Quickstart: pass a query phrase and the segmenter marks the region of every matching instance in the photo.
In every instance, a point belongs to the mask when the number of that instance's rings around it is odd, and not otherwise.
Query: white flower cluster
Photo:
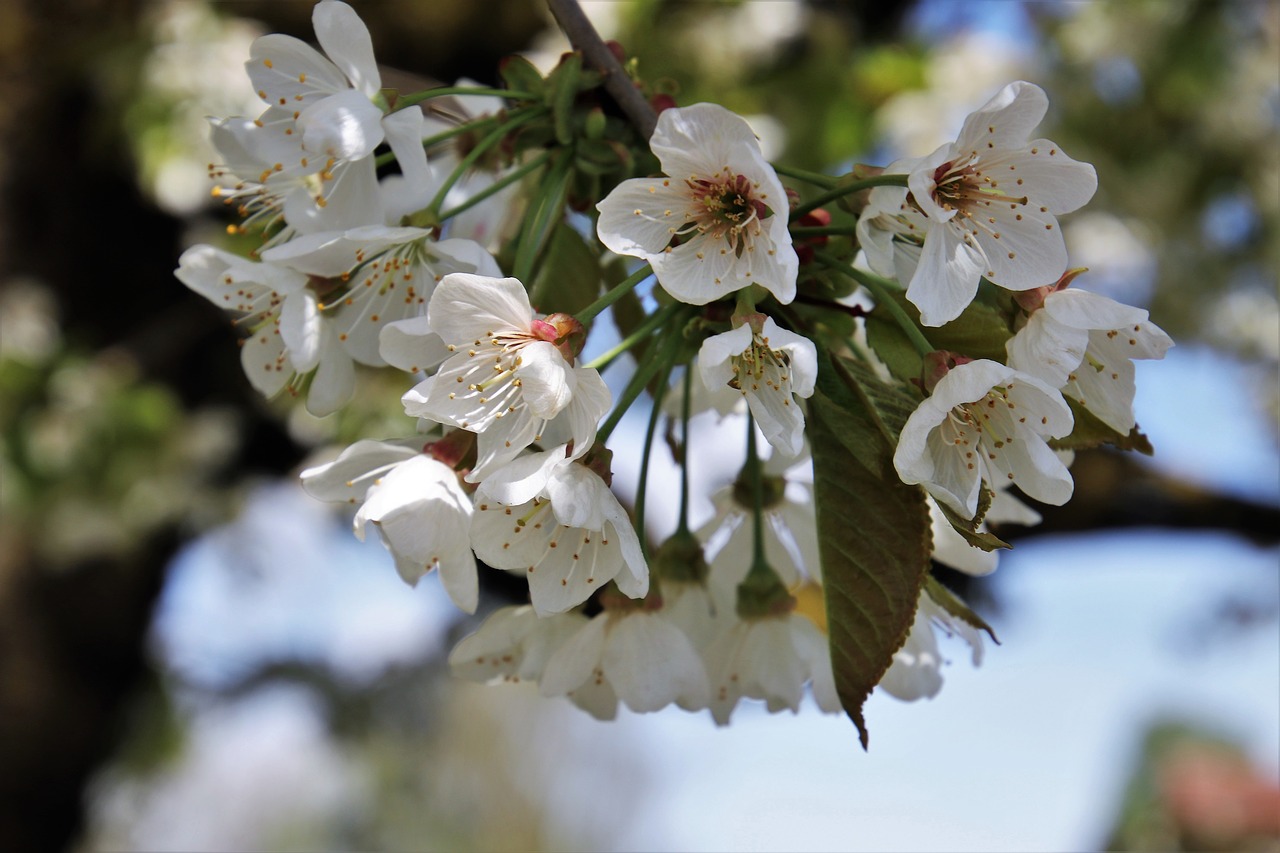
[[[308,409],[323,416],[351,399],[359,365],[398,367],[414,378],[401,403],[419,427],[415,440],[356,442],[333,461],[302,472],[303,485],[315,498],[355,504],[354,533],[376,528],[408,584],[435,569],[454,604],[469,614],[480,606],[479,563],[526,578],[529,604],[499,608],[449,656],[456,673],[475,680],[536,681],[546,696],[564,695],[599,718],[675,705],[727,721],[741,697],[762,700],[770,711],[798,708],[807,685],[822,710],[840,710],[822,602],[823,577],[806,439],[806,409],[821,372],[815,329],[790,308],[807,283],[791,232],[799,215],[745,120],[714,104],[665,109],[648,144],[662,174],[603,183],[595,234],[603,247],[648,265],[578,315],[536,312],[524,281],[507,276],[492,255],[513,209],[547,210],[553,181],[517,181],[554,157],[536,150],[510,178],[478,178],[466,169],[482,151],[428,161],[424,142],[449,136],[410,99],[383,92],[368,33],[351,8],[338,0],[320,0],[313,17],[323,54],[287,35],[255,41],[246,70],[267,107],[259,117],[213,120],[213,138],[226,163],[210,166],[218,195],[239,214],[231,233],[262,232],[253,260],[207,244],[184,252],[176,276],[189,287],[232,313],[247,333],[241,356],[251,383],[264,394],[306,389]],[[926,489],[933,514],[934,560],[975,575],[993,571],[996,557],[956,533],[955,519],[1033,522],[1039,517],[1005,490],[1009,485],[1046,504],[1065,503],[1074,488],[1064,460],[1047,443],[1073,431],[1071,399],[1119,435],[1134,429],[1132,358],[1160,358],[1171,342],[1141,311],[1073,288],[1056,216],[1083,206],[1096,189],[1095,172],[1047,140],[1029,139],[1048,103],[1040,88],[1015,82],[968,118],[956,142],[884,170],[848,239],[856,238],[874,272],[897,283],[920,314],[915,337],[961,318],[984,282],[1017,293],[1015,325],[1004,362],[922,351],[924,398],[902,428],[892,461],[903,482]],[[749,453],[737,482],[715,495],[716,517],[693,532],[683,508],[679,532],[652,553],[611,488],[611,455],[603,441],[644,387],[657,388],[681,364],[686,403],[679,415],[685,453],[690,409],[748,412]],[[664,305],[619,346],[651,345],[618,408],[596,367],[578,363],[587,323],[651,270]],[[982,645],[975,626],[921,591],[914,624],[881,684],[903,700],[934,695],[941,683],[935,627],[964,636],[979,661]],[[512,129],[552,112],[531,102],[513,119],[475,109],[469,121]],[[521,241],[515,267],[529,272],[540,256]],[[378,179],[379,151],[390,151],[400,171]],[[772,448],[767,463],[755,454],[756,428]],[[461,223],[439,209],[445,200],[468,217]]]

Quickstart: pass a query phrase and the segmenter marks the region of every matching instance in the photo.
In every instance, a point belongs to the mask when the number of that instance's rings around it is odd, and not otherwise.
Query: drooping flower
[[[744,697],[764,700],[769,711],[775,713],[785,708],[797,712],[806,683],[813,682],[815,698],[824,711],[838,710],[827,638],[805,615],[792,613],[756,618],[736,618],[703,652],[711,687],[710,708],[717,725],[726,725],[739,700]]]
[[[1010,84],[966,120],[958,139],[917,160],[901,161],[890,168],[908,173],[909,196],[899,188],[878,188],[872,194],[868,227],[889,231],[895,251],[904,253],[900,263],[910,266],[916,234],[922,229],[916,266],[908,283],[907,298],[920,309],[922,324],[937,327],[957,317],[972,300],[982,277],[1003,288],[1021,292],[1058,279],[1067,266],[1067,255],[1056,217],[1082,207],[1092,196],[1098,184],[1093,166],[1072,160],[1053,141],[1029,138],[1047,110],[1047,98],[1041,88],[1022,81]]]
[[[891,665],[877,686],[899,700],[912,701],[936,696],[943,683],[941,669],[946,662],[939,647],[936,631],[940,630],[948,635],[961,637],[970,647],[972,665],[979,666],[983,658],[984,646],[980,631],[963,620],[953,616],[935,602],[926,591],[921,591],[914,621],[904,644],[894,655]]]
[[[472,504],[452,468],[423,453],[419,442],[394,443],[363,440],[349,447],[333,462],[303,470],[301,477],[304,488],[317,499],[361,504],[352,522],[355,535],[363,541],[367,523],[379,529],[384,543],[394,557],[398,573],[409,584],[414,586],[422,575],[438,568],[443,587],[457,606],[468,613],[474,612],[478,601],[478,577],[469,537]]]
[[[715,104],[700,104],[663,110],[649,144],[667,177],[631,179],[620,184],[599,205],[598,233],[601,241],[614,252],[642,258],[650,263],[662,287],[679,301],[701,306],[754,283],[768,289],[780,302],[789,303],[794,296],[799,263],[787,228],[787,201],[784,189],[761,152],[759,143],[744,119]]]
[[[1047,293],[1040,308],[1031,312],[1027,325],[1006,343],[1010,366],[1040,379],[1080,403],[1118,433],[1128,434],[1135,424],[1133,401],[1136,389],[1133,359],[1161,359],[1173,343],[1167,334],[1148,319],[1148,312],[1081,289],[1069,288]]]
[[[674,703],[688,711],[707,707],[709,692],[706,670],[690,640],[680,629],[657,612],[628,604],[609,607],[586,623],[549,658],[540,681],[540,689],[544,696],[566,695],[598,719],[614,719],[619,701],[638,714],[655,711]]]
[[[514,682],[539,680],[550,657],[589,620],[584,616],[574,612],[539,616],[530,605],[502,607],[488,617],[476,632],[462,639],[451,651],[448,660],[452,672],[459,677],[483,683],[498,681]]]
[[[755,314],[730,331],[707,338],[699,350],[698,365],[704,385],[722,398],[744,397],[764,436],[779,453],[793,457],[801,452],[804,436],[804,416],[795,398],[812,396],[817,375],[817,357],[815,345],[806,338],[778,327],[771,317]]]
[[[1067,436],[1073,425],[1072,413],[1058,392],[1037,379],[993,361],[982,359],[959,364],[946,373],[907,421],[902,430],[893,460],[902,482],[923,485],[933,497],[969,519],[975,515],[983,480],[990,485],[1014,483],[1034,499],[1057,505],[1067,502],[1073,491],[1073,480],[1062,462],[1047,445],[1047,438]]]
[[[528,578],[532,603],[539,615],[563,612],[577,605],[613,579],[624,595],[638,599],[648,592],[648,569],[629,517],[600,475],[570,458],[564,445],[548,451],[528,454],[510,463],[482,481],[475,495],[475,512],[471,526],[471,540],[477,556],[491,567],[524,572]]]
[[[281,34],[268,34],[253,41],[246,69],[258,95],[269,106],[243,137],[243,145],[267,165],[258,181],[267,185],[277,176],[290,177],[318,175],[323,183],[337,182],[347,166],[369,157],[384,140],[391,146],[405,179],[416,184],[427,181],[427,160],[421,144],[423,113],[417,105],[387,114],[379,99],[381,81],[367,28],[349,5],[338,0],[321,0],[313,9],[313,25],[324,55],[297,38]],[[327,193],[319,194],[317,204],[327,205]]]
[[[596,370],[574,366],[566,356],[567,348],[562,342],[575,320],[560,314],[546,320],[536,318],[523,286],[517,280],[456,273],[444,277],[430,300],[427,323],[454,354],[439,369],[404,396],[406,413],[457,426],[479,434],[477,464],[467,479],[475,483],[515,457],[530,444],[541,439],[544,426],[563,412],[570,423],[574,458],[587,452],[594,442],[598,421],[611,405],[611,394]]]
[[[269,263],[252,261],[202,243],[184,251],[174,275],[189,288],[225,310],[236,315],[235,324],[249,333],[241,348],[241,363],[253,387],[265,396],[272,397],[294,382],[299,375],[314,373],[306,400],[307,409],[318,416],[328,415],[344,405],[354,391],[355,374],[351,358],[342,348],[338,333],[320,312],[318,300],[305,274]]]
[[[807,458],[788,457],[776,452],[763,463],[761,517],[765,558],[787,588],[791,589],[806,579],[819,579],[821,571],[812,485],[799,477],[801,470],[811,464]],[[751,487],[745,476],[740,475],[736,481],[716,491],[712,496],[716,514],[696,531],[696,536],[707,545],[710,556],[712,586],[728,593],[727,602],[733,603],[732,594],[745,576],[752,560],[754,503]]]

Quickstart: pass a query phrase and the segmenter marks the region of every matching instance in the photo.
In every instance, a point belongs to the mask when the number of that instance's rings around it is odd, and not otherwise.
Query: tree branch
[[[581,52],[587,65],[603,75],[603,85],[630,121],[647,141],[656,127],[657,114],[628,77],[614,54],[605,44],[581,8],[576,0],[546,0],[551,12],[573,47]]]

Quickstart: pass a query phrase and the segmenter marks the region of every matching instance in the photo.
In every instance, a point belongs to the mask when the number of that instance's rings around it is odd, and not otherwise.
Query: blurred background
[[[7,0],[0,9],[0,848],[42,850],[659,850],[1280,850],[1280,492],[1277,271],[1280,266],[1280,4],[1266,0],[657,2],[585,2],[589,16],[683,104],[712,99],[748,117],[777,161],[830,172],[929,152],[1006,81],[1030,79],[1048,90],[1052,109],[1041,132],[1099,170],[1100,190],[1090,206],[1063,221],[1073,265],[1092,268],[1078,285],[1146,308],[1179,344],[1162,363],[1138,362],[1138,420],[1157,450],[1151,459],[1095,450],[1076,460],[1077,498],[1035,528],[1017,530],[999,571],[968,589],[1003,641],[975,671],[957,640],[941,695],[910,706],[876,694],[867,706],[872,748],[864,755],[849,721],[806,707],[794,718],[741,706],[728,730],[678,710],[602,723],[525,685],[481,687],[451,679],[443,662],[452,643],[476,625],[452,610],[434,579],[405,588],[378,542],[357,543],[344,517],[300,493],[296,470],[357,438],[408,435],[396,376],[371,377],[346,413],[318,421],[288,399],[263,402],[246,383],[226,318],[171,277],[185,245],[222,240],[226,221],[209,196],[205,115],[256,114],[256,99],[242,70],[253,37],[272,30],[310,39],[310,2],[163,0]],[[497,60],[518,50],[548,68],[565,48],[536,0],[357,2],[383,64],[427,81],[493,80]],[[732,479],[738,459],[708,455],[693,473],[708,489]]]

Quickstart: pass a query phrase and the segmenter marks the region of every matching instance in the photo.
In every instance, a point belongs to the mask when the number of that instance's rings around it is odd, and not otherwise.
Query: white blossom
[[[974,360],[952,368],[904,424],[894,458],[895,467],[904,483],[924,485],[931,495],[968,519],[976,514],[982,480],[990,485],[1014,483],[1034,499],[1057,505],[1067,502],[1073,492],[1073,482],[1067,469],[1046,443],[1047,438],[1067,436],[1073,425],[1072,413],[1058,392],[1037,379],[990,360]]]
[[[817,375],[817,357],[815,345],[805,337],[779,328],[772,318],[757,314],[749,316],[742,324],[727,332],[709,337],[703,343],[698,355],[698,366],[704,385],[723,399],[744,398],[764,436],[779,453],[794,457],[801,452],[804,438],[804,416],[795,397],[806,398],[812,395]]]
[[[614,719],[618,700],[634,711],[640,713],[653,712],[674,703],[689,711],[706,707],[710,696],[705,668],[689,638],[662,614],[637,607],[625,606],[606,609],[576,631],[548,660],[539,685],[544,696],[566,695],[599,719]]]
[[[525,573],[528,578],[532,603],[539,615],[562,612],[576,606],[612,580],[625,595],[638,599],[648,592],[648,570],[632,522],[600,475],[567,457],[564,445],[548,451],[528,454],[512,462],[481,482],[475,496],[475,512],[471,526],[471,540],[477,556],[492,567]]]
[[[314,175],[325,185],[339,184],[346,169],[368,158],[384,140],[391,146],[405,180],[419,186],[428,178],[427,159],[421,144],[424,116],[418,106],[386,114],[380,99],[381,80],[368,31],[352,7],[337,0],[322,0],[313,9],[313,25],[324,55],[297,38],[281,34],[268,34],[253,41],[246,69],[258,95],[269,106],[242,135],[242,145],[266,165],[258,183]],[[315,196],[317,206],[327,206],[331,199],[326,189]]]
[[[531,605],[502,607],[488,617],[478,630],[459,641],[450,653],[448,661],[452,671],[458,677],[484,683],[498,681],[537,681],[551,656],[588,621],[584,615],[572,612],[539,617]]]
[[[799,263],[787,227],[788,202],[781,183],[761,152],[759,143],[744,119],[715,104],[700,104],[662,111],[649,144],[667,177],[630,179],[618,185],[597,207],[600,213],[597,229],[601,242],[615,252],[648,260],[661,286],[680,301],[701,306],[754,283],[768,289],[780,302],[789,303],[794,296]]]
[[[456,471],[410,445],[364,440],[349,447],[333,462],[302,471],[303,487],[317,499],[362,503],[353,520],[354,534],[363,541],[367,523],[376,527],[395,560],[397,571],[407,583],[414,586],[422,575],[438,568],[442,584],[454,603],[467,613],[474,612],[478,601],[478,576],[468,531],[472,513],[472,501],[460,485]]]
[[[358,228],[304,235],[262,253],[265,260],[331,280],[331,289],[322,308],[331,314],[343,346],[357,362],[377,367],[387,363],[380,352],[380,331],[389,324],[424,315],[437,283],[450,273],[465,272],[488,276],[500,276],[499,266],[482,246],[465,239],[435,240],[430,229],[369,225]]]
[[[292,384],[299,375],[315,372],[305,401],[309,411],[318,416],[330,414],[346,403],[354,391],[355,373],[351,358],[341,346],[340,334],[322,313],[315,292],[308,287],[308,277],[296,271],[265,262],[255,262],[202,243],[184,251],[174,275],[189,288],[236,316],[235,324],[249,332],[241,348],[241,363],[250,382],[263,396],[272,397]]]
[[[781,615],[749,619],[735,619],[703,652],[711,687],[710,709],[717,725],[726,725],[739,700],[744,697],[764,700],[771,714],[786,708],[797,712],[807,682],[813,681],[816,700],[824,711],[838,710],[839,704],[835,691],[827,638],[808,617],[793,612]]]
[[[1161,359],[1173,343],[1167,334],[1148,319],[1148,312],[1081,289],[1069,288],[1046,294],[1042,307],[1032,312],[1025,327],[1006,343],[1010,366],[1040,379],[1080,403],[1118,433],[1128,434],[1135,424],[1133,401],[1136,389],[1133,359]]]
[[[428,324],[441,337],[451,354],[435,375],[427,378],[403,396],[407,414],[451,424],[478,434],[478,461],[467,480],[475,483],[515,457],[533,442],[541,440],[545,425],[563,412],[569,422],[574,444],[573,457],[586,453],[594,442],[599,419],[611,405],[611,394],[596,370],[573,366],[556,341],[562,337],[564,328],[536,318],[523,286],[517,281],[454,272],[442,280],[428,304]]]
[[[909,267],[917,251],[910,246],[919,240],[918,260],[908,282],[907,298],[920,309],[922,324],[937,327],[957,317],[972,300],[982,277],[1001,287],[1020,292],[1057,279],[1066,268],[1067,256],[1056,216],[1078,209],[1091,198],[1098,184],[1093,166],[1072,160],[1051,140],[1029,138],[1047,110],[1047,98],[1040,88],[1024,81],[1010,84],[966,120],[958,139],[917,160],[900,161],[889,170],[908,173],[909,196],[899,188],[880,188],[872,193],[871,219],[861,233],[880,245],[878,266],[883,269],[884,236],[869,236],[868,229],[888,230],[895,251],[905,253],[894,265]]]

